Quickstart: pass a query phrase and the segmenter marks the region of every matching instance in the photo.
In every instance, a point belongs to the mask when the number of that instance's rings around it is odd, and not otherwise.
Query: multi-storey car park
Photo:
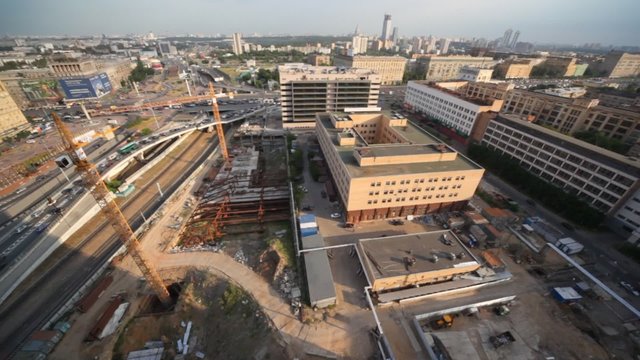
[[[312,66],[305,64],[291,63],[278,66],[281,89],[281,96],[282,118],[285,127],[292,122],[315,122],[315,114],[319,112],[336,111],[342,111],[346,108],[357,108],[376,107],[379,95],[381,79],[379,75],[368,69],[364,69],[321,66]]]
[[[348,113],[318,113],[316,120],[316,131],[319,143],[346,212],[346,219],[349,223],[430,213],[462,209],[473,195],[485,170],[416,126],[400,115],[386,112],[354,112]]]

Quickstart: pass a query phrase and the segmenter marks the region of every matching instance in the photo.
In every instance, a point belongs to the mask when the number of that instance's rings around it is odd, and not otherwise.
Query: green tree
[[[36,60],[31,64],[34,66],[38,68],[45,68],[47,65],[47,60],[44,58]]]
[[[140,82],[144,81],[147,77],[152,75],[154,74],[154,70],[149,68],[146,68],[141,60],[138,58],[136,66],[132,71],[130,75],[129,76],[129,80],[135,82]]]
[[[630,145],[626,144],[619,140],[607,137],[603,132],[601,132],[590,130],[575,133],[574,136],[576,138],[589,143],[603,148],[624,155],[630,149]]]
[[[140,133],[142,136],[146,136],[150,135],[153,131],[149,128],[143,128],[140,132]]]

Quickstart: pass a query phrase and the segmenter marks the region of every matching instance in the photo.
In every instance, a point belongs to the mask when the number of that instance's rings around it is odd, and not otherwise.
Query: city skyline
[[[375,0],[364,9],[352,4],[330,0],[321,6],[294,3],[284,0],[277,0],[267,3],[251,0],[236,2],[225,0],[209,3],[199,0],[185,0],[178,6],[167,0],[158,0],[153,3],[114,0],[105,8],[91,3],[47,2],[42,0],[10,1],[4,3],[4,10],[0,17],[0,35],[36,36],[53,35],[80,36],[84,35],[145,33],[151,31],[161,35],[194,33],[199,34],[231,34],[235,32],[245,33],[309,35],[313,34],[332,35],[351,34],[355,25],[359,25],[362,32],[369,35],[380,35],[380,26],[385,13],[393,16],[393,26],[397,26],[405,37],[433,34],[439,37],[485,38],[491,40],[500,38],[507,28],[519,29],[521,33],[520,41],[566,44],[599,43],[615,45],[640,46],[640,39],[635,36],[640,30],[634,15],[640,12],[640,3],[629,0],[616,0],[616,6],[592,0],[554,2],[550,0],[520,4],[516,7],[506,0],[491,0],[480,3],[468,0],[462,0],[434,5],[414,0],[405,0],[391,4]],[[224,8],[224,17],[217,13],[217,8]],[[313,20],[299,14],[314,14]],[[477,16],[486,12],[492,16]],[[261,14],[271,14],[267,18]],[[451,17],[442,15],[455,14]]]

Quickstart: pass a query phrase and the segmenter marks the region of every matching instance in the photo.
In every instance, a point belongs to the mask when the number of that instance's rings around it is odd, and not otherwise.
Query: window
[[[374,194],[373,190],[372,192],[371,190],[369,193],[369,196],[373,196]]]
[[[367,204],[368,203],[370,205],[374,202],[372,200],[368,200]]]
[[[387,185],[390,185],[390,181],[387,181],[386,180],[385,185],[389,186]]]

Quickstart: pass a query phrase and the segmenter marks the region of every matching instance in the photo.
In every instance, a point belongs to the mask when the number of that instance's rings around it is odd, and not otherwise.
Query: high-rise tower
[[[383,23],[382,32],[380,39],[384,41],[389,39],[391,35],[392,29],[392,24],[391,15],[389,14],[385,14]]]

